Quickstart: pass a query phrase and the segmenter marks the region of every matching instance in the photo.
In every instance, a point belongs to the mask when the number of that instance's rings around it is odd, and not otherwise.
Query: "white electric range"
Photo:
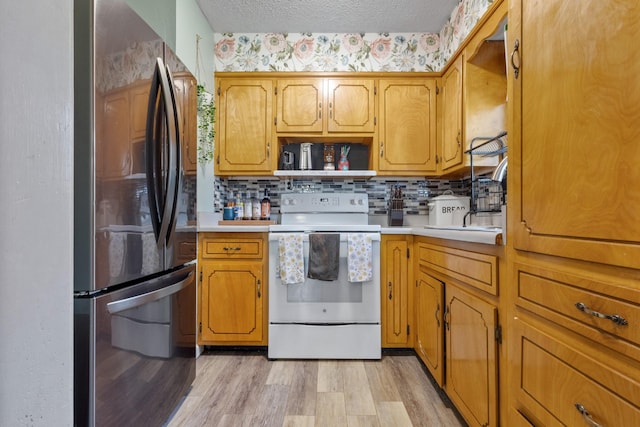
[[[363,193],[291,193],[281,195],[280,224],[269,226],[269,337],[268,358],[319,359],[381,359],[380,296],[380,225],[368,225],[368,196]],[[334,280],[320,280],[308,277],[311,235],[320,233],[339,235],[338,272]],[[281,275],[281,257],[292,250],[285,245],[293,241],[301,242],[300,246],[303,265],[302,276],[298,275],[298,282],[285,284],[291,278]],[[357,244],[362,244],[358,250],[363,249],[364,258],[370,261],[370,277],[361,281],[354,280],[353,265],[358,263],[348,254]]]

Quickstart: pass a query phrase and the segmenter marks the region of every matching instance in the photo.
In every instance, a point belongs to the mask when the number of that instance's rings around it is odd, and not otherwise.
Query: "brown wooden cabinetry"
[[[309,77],[311,78],[278,79],[276,92],[277,108],[276,131],[280,133],[310,133],[319,134],[344,133],[373,133],[375,129],[375,83],[374,79],[350,78],[331,78]]]
[[[498,426],[498,386],[497,329],[497,306],[475,296],[450,281],[446,283],[445,300],[446,382],[446,392],[470,426]]]
[[[505,131],[507,126],[506,114],[507,96],[507,86],[505,56],[505,45],[503,37],[507,13],[507,2],[495,2],[493,7],[458,54],[448,65],[443,74],[439,99],[440,117],[439,173],[445,175],[459,176],[469,172],[471,161],[468,151],[473,143],[474,147]],[[474,155],[473,168],[484,167],[483,171],[498,164],[499,157]],[[493,145],[486,151],[496,150]]]
[[[216,103],[217,125],[214,165],[216,175],[258,175],[270,174],[275,168],[275,157],[272,152],[272,147],[274,138],[273,129],[273,80],[269,79],[234,78],[219,78]]]
[[[203,345],[224,345],[228,344],[257,345],[266,345],[267,341],[267,287],[265,281],[266,275],[264,258],[265,236],[259,233],[200,233],[199,238],[200,289],[199,296],[199,325],[198,344]]]
[[[379,79],[379,128],[377,153],[373,153],[378,165],[377,170],[380,175],[423,175],[436,173],[436,78],[399,78],[397,79]]]
[[[640,200],[636,187],[640,181],[640,146],[636,143],[640,130],[640,91],[630,89],[630,78],[640,72],[640,54],[631,47],[637,39],[636,23],[640,18],[640,12],[630,0],[613,7],[594,1],[572,4],[558,0],[547,1],[537,7],[521,0],[510,2],[508,37],[510,64],[508,73],[510,114],[509,135],[509,275],[512,286],[509,303],[514,320],[509,326],[511,367],[509,422],[520,414],[534,425],[635,425],[640,423],[640,338],[636,330],[640,300],[640,226],[635,219]],[[608,34],[597,29],[616,28]]]
[[[416,331],[415,336],[415,350],[439,386],[444,387],[444,332],[443,327],[444,299],[444,283],[425,272],[422,268],[418,267],[416,275],[415,318]]]
[[[514,177],[514,245],[517,249],[640,269],[640,222],[636,220],[640,199],[637,185],[640,181],[640,144],[636,144],[640,133],[640,91],[630,89],[630,78],[640,73],[640,54],[628,47],[638,42],[634,24],[640,17],[640,11],[628,2],[610,9],[594,0],[569,7],[561,1],[544,2],[544,7],[533,8],[525,2],[517,1],[512,5],[515,21],[509,27],[510,46],[519,45],[513,53],[515,64],[521,59],[519,76],[516,80],[512,69],[514,123],[511,132],[516,143],[508,168],[519,171]],[[598,32],[595,28],[618,28],[613,34]],[[561,28],[570,29],[549,40],[548,35]],[[576,22],[586,8],[591,12]],[[593,50],[580,49],[587,43]]]
[[[416,327],[415,349],[438,384],[442,387],[470,426],[500,426],[500,386],[499,363],[501,332],[499,316],[500,301],[498,297],[499,271],[503,249],[499,246],[449,242],[445,245],[434,239],[415,237],[416,295],[415,299]]]
[[[381,292],[382,310],[381,314],[382,320],[382,347],[401,347],[405,348],[413,346],[412,334],[410,332],[412,320],[412,299],[410,283],[410,253],[409,248],[412,237],[404,235],[383,235],[381,245]]]
[[[449,169],[462,164],[464,147],[463,146],[464,135],[463,130],[463,113],[462,109],[463,97],[462,91],[463,77],[463,55],[461,54],[449,65],[441,80],[440,100],[440,104],[442,112],[441,123],[440,168],[441,173],[447,173]]]

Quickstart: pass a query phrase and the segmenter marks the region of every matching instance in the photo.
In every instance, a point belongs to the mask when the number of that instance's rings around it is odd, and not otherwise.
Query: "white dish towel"
[[[350,282],[362,282],[372,280],[373,274],[372,251],[372,239],[370,235],[363,233],[348,233],[348,278]]]
[[[304,282],[304,273],[303,244],[302,233],[293,233],[284,235],[279,237],[279,257],[280,277],[284,285],[299,283]]]

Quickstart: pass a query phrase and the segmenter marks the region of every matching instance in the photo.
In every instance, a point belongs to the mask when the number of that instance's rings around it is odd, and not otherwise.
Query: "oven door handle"
[[[289,235],[295,235],[302,234],[303,242],[308,242],[310,233],[306,232],[299,232],[283,233],[277,232],[279,233],[269,233],[269,241],[278,241],[280,237],[283,237]],[[363,234],[369,237],[371,237],[372,241],[376,241],[376,242],[381,240],[381,233],[370,233],[353,233],[356,234]],[[341,232],[340,235],[341,235],[340,240],[342,242],[347,242],[349,233]],[[326,233],[331,233],[330,231]]]

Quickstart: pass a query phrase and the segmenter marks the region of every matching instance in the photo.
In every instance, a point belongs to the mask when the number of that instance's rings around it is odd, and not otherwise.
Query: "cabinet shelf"
[[[277,170],[273,172],[273,176],[284,178],[309,178],[313,177],[330,178],[370,178],[377,175],[376,171],[372,170],[350,170],[346,171],[334,170]]]

